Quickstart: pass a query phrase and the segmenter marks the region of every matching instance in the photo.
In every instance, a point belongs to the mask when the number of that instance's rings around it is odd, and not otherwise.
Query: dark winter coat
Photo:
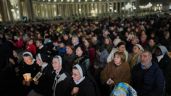
[[[171,55],[168,54],[164,55],[164,56],[159,63],[159,66],[163,72],[166,82],[166,92],[169,94],[171,94]]]
[[[64,70],[61,70],[59,74],[59,75],[54,77],[58,80],[61,78],[59,77],[57,77],[63,74],[67,75],[65,76],[67,77],[63,80],[59,82],[57,82],[56,87],[57,88],[54,87],[55,79],[53,84],[52,88],[54,92],[55,90],[55,96],[71,96],[71,92],[73,88],[74,84],[72,79],[69,75],[68,73],[64,72]],[[54,94],[52,95],[53,96],[54,96]]]
[[[144,70],[141,68],[141,64],[140,63],[136,65],[135,66],[132,71],[132,85],[137,92],[138,94],[138,96],[161,96],[163,95],[164,85],[165,82],[163,74],[158,65],[154,63],[152,63],[152,66],[148,69]]]
[[[85,78],[81,83],[77,85],[79,87],[79,91],[76,96],[96,96],[96,92],[95,87],[91,81],[89,79]]]
[[[38,93],[43,95],[44,96],[52,96],[52,87],[53,81],[52,70],[52,66],[48,65],[43,69],[42,74],[42,75],[38,80],[38,84],[34,87],[34,91]]]

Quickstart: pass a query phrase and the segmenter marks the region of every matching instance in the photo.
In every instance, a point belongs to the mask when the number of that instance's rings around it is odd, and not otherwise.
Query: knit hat
[[[25,52],[21,55],[24,56],[30,56],[32,59],[33,57],[32,53],[27,51],[28,52]]]
[[[144,48],[139,44],[135,44],[135,46],[136,46],[142,51],[144,51]]]

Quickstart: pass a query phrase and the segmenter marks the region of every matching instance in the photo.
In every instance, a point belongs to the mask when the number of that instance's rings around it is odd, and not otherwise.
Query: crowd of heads
[[[14,46],[10,47],[17,52],[21,58],[19,60],[23,59],[26,64],[32,64],[32,59],[35,58],[38,65],[41,66],[45,62],[52,64],[53,67],[56,72],[60,71],[63,66],[64,60],[65,56],[74,54],[75,57],[73,61],[76,63],[71,67],[73,67],[72,76],[75,82],[79,82],[80,78],[84,78],[84,73],[77,64],[83,57],[89,59],[90,61],[88,65],[86,65],[86,69],[96,73],[94,70],[101,68],[103,69],[107,63],[114,62],[114,64],[118,66],[123,63],[127,62],[130,63],[131,61],[130,67],[132,68],[136,63],[141,62],[144,68],[147,68],[152,60],[153,56],[157,58],[157,56],[163,55],[171,50],[171,39],[170,35],[171,29],[171,18],[165,15],[160,17],[156,15],[152,15],[148,16],[142,17],[118,18],[116,19],[108,18],[104,18],[99,20],[87,19],[83,19],[70,22],[50,23],[29,23],[17,24],[5,25],[1,28],[0,35],[0,44],[4,44],[2,43],[8,41]],[[40,53],[40,49],[45,46],[47,49]],[[135,61],[133,57],[138,57]],[[11,54],[7,56],[11,57]]]

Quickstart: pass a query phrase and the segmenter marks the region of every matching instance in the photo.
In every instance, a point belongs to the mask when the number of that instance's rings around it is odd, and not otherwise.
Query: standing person
[[[113,58],[113,60],[105,66],[105,67],[101,73],[101,81],[104,86],[105,86],[106,90],[105,94],[109,94],[110,93],[112,89],[117,83],[122,82],[130,83],[130,80],[131,76],[130,78],[131,72],[130,74],[130,69],[129,65],[126,61],[124,53],[120,52],[115,52]]]
[[[74,65],[74,66],[72,70],[72,77],[76,85],[76,87],[74,87],[71,94],[74,96],[76,95],[77,96],[97,96],[96,94],[96,90],[94,84],[93,86],[93,81],[92,83],[90,79],[88,79],[88,77],[86,75],[86,68],[83,68],[85,67],[78,64]]]
[[[163,95],[164,87],[165,82],[163,74],[159,67],[157,63],[152,62],[152,53],[148,51],[144,51],[141,55],[140,58],[141,62],[139,64],[135,65],[132,71],[132,85],[137,92],[138,94],[138,96],[161,96]]]
[[[55,75],[54,82],[52,88],[53,92],[52,96],[71,96],[71,92],[73,88],[73,83],[72,79],[69,75],[69,74],[64,71],[62,67],[62,60],[61,56],[54,56],[52,61],[52,65],[55,72],[54,71]]]
[[[47,55],[46,54],[42,54],[38,53],[36,57],[36,63],[41,67],[40,70],[33,79],[33,80],[36,85],[33,89],[28,95],[29,96],[52,96],[52,89],[51,87],[53,82],[52,73],[52,67],[49,63],[49,60]]]

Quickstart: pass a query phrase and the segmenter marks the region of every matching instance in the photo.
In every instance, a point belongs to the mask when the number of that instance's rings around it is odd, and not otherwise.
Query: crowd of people
[[[139,17],[122,18],[113,19],[109,17],[98,20],[88,19],[82,19],[69,22],[64,22],[49,24],[51,23],[31,23],[8,25],[1,26],[0,37],[0,95],[3,96],[171,96],[171,42],[171,17],[167,15],[160,16],[156,15],[149,15],[151,16]]]

